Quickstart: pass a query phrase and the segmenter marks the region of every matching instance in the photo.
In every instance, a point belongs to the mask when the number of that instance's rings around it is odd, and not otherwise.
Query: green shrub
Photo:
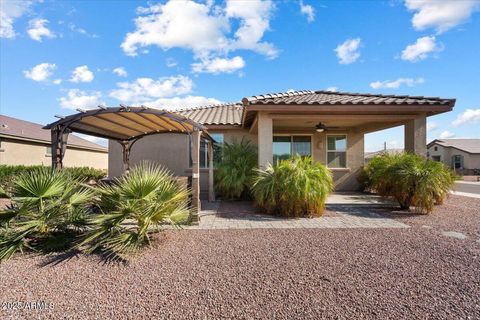
[[[290,159],[282,160],[275,166],[269,165],[265,170],[259,169],[253,185],[253,194],[257,205],[264,209],[269,213],[276,214],[287,217],[319,216],[324,212],[326,198],[333,190],[334,186],[331,172],[324,166],[308,157],[303,157],[297,156]]]
[[[432,212],[435,204],[441,204],[454,184],[455,180],[455,174],[441,163],[426,159],[418,155],[411,153],[403,153],[392,155],[387,154],[377,156],[372,159],[364,169],[366,178],[365,181],[365,189],[376,192],[382,196],[391,197],[397,200],[402,209],[408,209],[414,205],[417,212],[426,213]]]
[[[189,215],[189,189],[177,182],[167,170],[155,164],[144,162],[132,168],[129,173],[115,180],[113,184],[101,184],[97,187],[100,197],[97,204],[102,213],[93,215],[89,220],[90,229],[78,246],[84,247],[88,253],[98,248],[115,255],[132,252],[150,243],[150,233],[162,223],[170,223],[174,224],[185,221]]]
[[[53,172],[49,167],[37,168],[33,171],[25,171],[13,180],[13,185],[10,192],[13,202],[7,209],[0,211],[0,261],[10,258],[15,252],[27,249],[47,251],[71,248],[75,239],[83,230],[87,215],[86,204],[90,202],[94,192],[81,186],[78,180],[74,180],[63,171]]]
[[[14,178],[20,174],[25,173],[36,172],[44,170],[44,168],[49,168],[49,167],[38,165],[33,166],[15,165],[0,165],[0,187],[6,190],[10,189],[13,183]],[[97,182],[106,176],[106,171],[104,170],[87,167],[66,167],[61,170],[64,171],[74,180],[79,180],[87,182],[92,180]]]
[[[226,199],[236,199],[247,198],[253,181],[254,173],[254,169],[257,165],[257,154],[256,147],[243,138],[240,142],[235,141],[231,143],[225,143],[222,148],[222,160],[218,165],[215,173],[216,189],[221,196]]]

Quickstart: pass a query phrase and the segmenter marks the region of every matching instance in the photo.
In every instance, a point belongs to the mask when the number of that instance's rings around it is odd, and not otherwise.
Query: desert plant
[[[265,169],[256,169],[257,175],[254,181],[253,188],[253,194],[257,205],[264,209],[269,213],[277,214],[288,217],[294,217],[307,216],[311,217],[321,215],[325,207],[326,198],[333,189],[333,180],[331,172],[324,166],[318,162],[313,161],[311,157],[306,157],[296,156],[290,159],[282,160],[275,166],[270,165]]]
[[[15,252],[27,249],[48,251],[67,248],[72,246],[75,239],[80,233],[84,227],[87,214],[87,205],[93,197],[93,191],[81,186],[78,180],[73,180],[63,172],[53,171],[45,166],[32,172],[24,172],[14,179],[12,188],[8,192],[12,200],[12,204],[0,212],[0,261],[10,258]]]
[[[373,158],[365,168],[366,181],[368,181],[366,188],[383,196],[392,197],[397,200],[401,208],[406,210],[413,206],[417,212],[426,213],[432,212],[435,204],[441,204],[447,196],[455,181],[455,174],[441,163],[426,159],[416,154],[410,153],[402,153],[393,155],[385,154]]]
[[[240,142],[234,141],[231,143],[224,143],[222,150],[222,160],[218,165],[215,173],[216,189],[221,196],[226,199],[238,199],[248,197],[253,180],[254,175],[254,171],[253,171],[257,164],[257,154],[256,147],[247,140],[243,138]]]
[[[35,172],[43,170],[47,167],[46,166],[38,165],[29,166],[19,165],[0,165],[0,187],[7,189],[11,188],[15,177],[23,173]],[[92,180],[97,182],[98,181],[106,176],[106,171],[89,167],[67,167],[62,169],[62,170],[70,176],[70,178],[79,181],[83,181],[88,182]]]
[[[88,223],[90,229],[79,243],[77,247],[84,248],[86,252],[92,252],[98,248],[112,254],[117,255],[133,252],[150,243],[150,235],[154,228],[163,223],[170,223],[174,224],[185,221],[189,214],[189,190],[177,182],[169,172],[160,166],[147,162],[143,162],[132,168],[129,173],[115,180],[113,184],[101,184],[97,187],[100,196],[97,203],[100,213],[91,216]]]

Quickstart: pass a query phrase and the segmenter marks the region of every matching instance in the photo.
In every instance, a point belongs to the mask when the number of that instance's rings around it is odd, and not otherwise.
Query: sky
[[[0,114],[44,124],[55,121],[54,114],[65,115],[75,113],[77,108],[88,109],[99,105],[138,104],[161,108],[174,109],[227,102],[237,102],[247,96],[293,90],[328,90],[346,92],[432,96],[458,99],[452,112],[428,118],[428,141],[438,138],[480,138],[480,1],[476,0],[304,1],[285,0],[271,1],[248,0],[204,1],[98,1],[0,0]],[[380,150],[386,142],[388,148],[403,148],[403,128],[399,127],[366,135],[365,151]]]

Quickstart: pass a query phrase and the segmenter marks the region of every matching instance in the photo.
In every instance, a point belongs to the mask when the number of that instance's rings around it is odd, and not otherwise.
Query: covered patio
[[[213,139],[208,133],[206,127],[188,118],[173,112],[145,107],[131,107],[122,105],[118,107],[109,108],[100,106],[96,109],[86,111],[78,109],[78,113],[66,117],[56,116],[61,119],[44,127],[44,129],[51,130],[52,152],[52,168],[59,169],[63,167],[63,161],[69,134],[73,132],[85,134],[118,142],[122,148],[123,173],[128,173],[130,166],[130,153],[134,144],[144,137],[157,134],[176,133],[188,135],[191,151],[192,172],[191,177],[192,201],[193,213],[191,218],[192,222],[197,222],[200,208],[200,187],[199,183],[200,173],[199,169],[200,149],[200,143],[202,139],[209,141],[208,145],[209,163],[208,169],[209,179],[209,201],[215,201],[215,196],[213,186]]]

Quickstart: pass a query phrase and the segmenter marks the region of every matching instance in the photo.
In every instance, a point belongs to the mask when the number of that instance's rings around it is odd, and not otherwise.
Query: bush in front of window
[[[298,155],[290,159],[282,160],[275,166],[270,165],[264,170],[258,168],[252,191],[257,205],[268,213],[288,217],[313,217],[322,215],[325,207],[325,203],[327,196],[333,191],[334,187],[332,174],[330,170],[320,163],[315,161],[310,157],[302,157]]]
[[[421,213],[432,213],[434,205],[443,203],[444,200],[453,186],[455,181],[455,173],[440,162],[426,159],[414,153],[402,153],[400,154],[383,154],[375,157],[369,161],[360,177],[360,181],[366,191],[371,191],[376,192],[381,196],[394,198],[399,204],[401,209],[408,210],[411,206],[415,206],[415,211]]]
[[[241,141],[234,141],[230,143],[225,142],[222,147],[222,160],[217,166],[215,173],[216,189],[219,195],[225,199],[240,199],[249,198],[250,194],[250,189],[253,181],[254,173],[254,169],[257,165],[257,154],[256,147],[243,137]]]

